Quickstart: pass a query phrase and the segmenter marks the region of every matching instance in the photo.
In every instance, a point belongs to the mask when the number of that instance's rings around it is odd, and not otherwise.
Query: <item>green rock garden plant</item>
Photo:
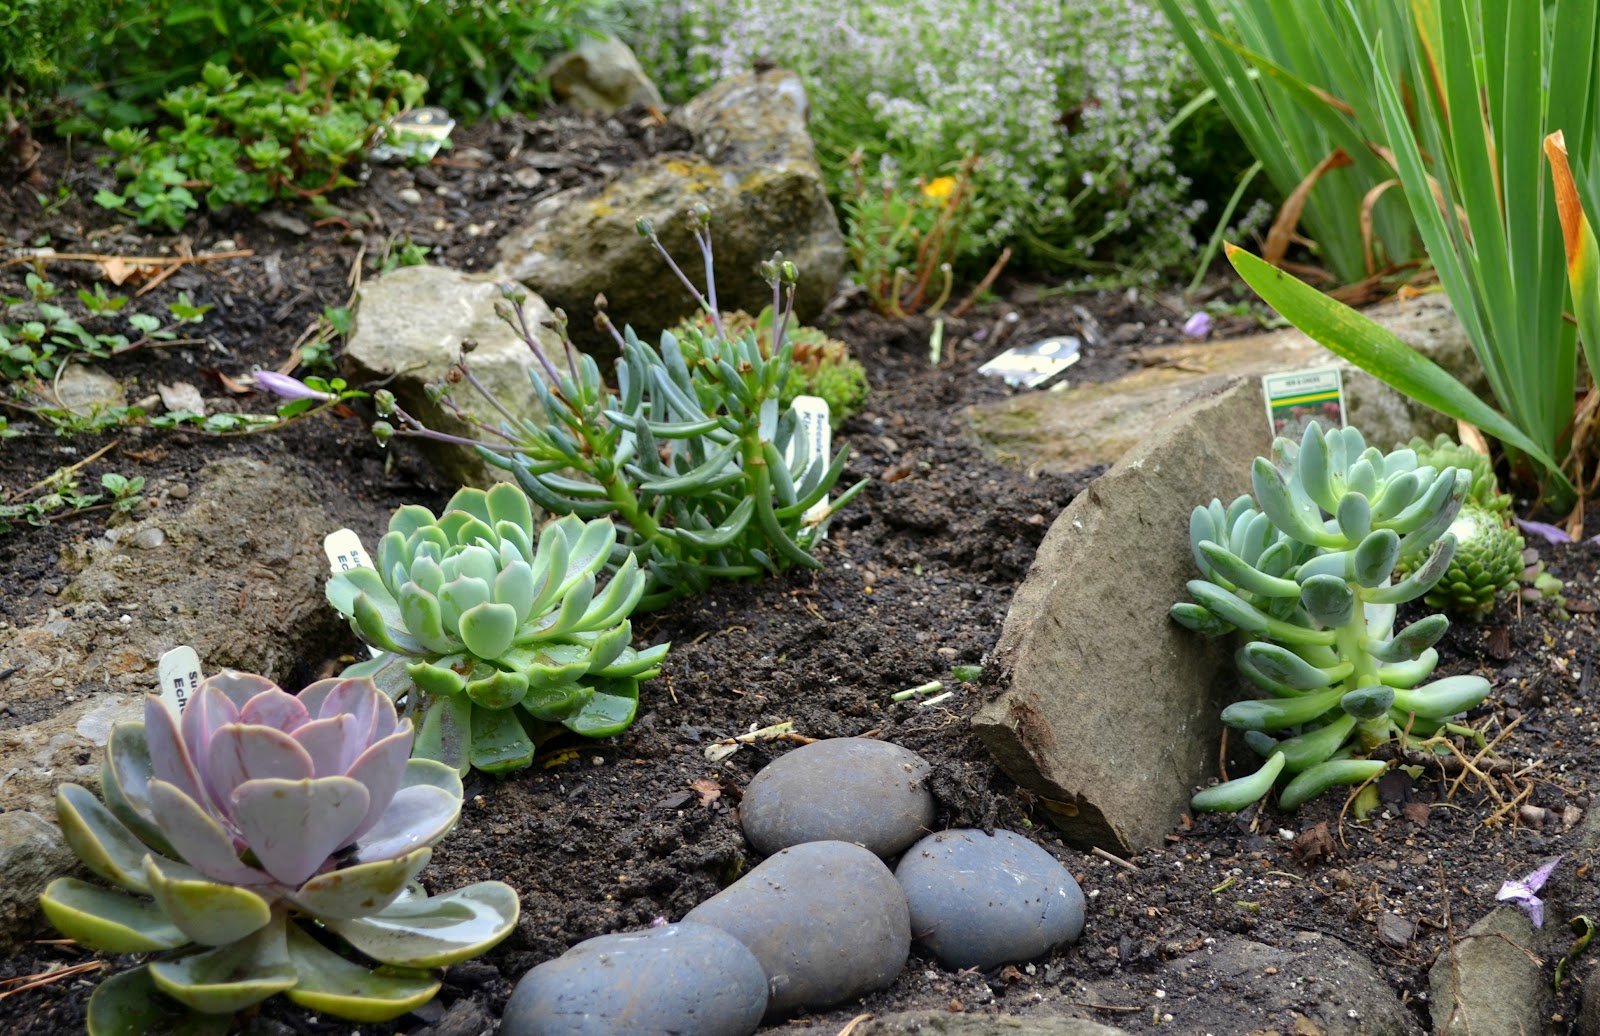
[[[146,698],[144,722],[119,724],[111,733],[102,770],[105,803],[77,784],[61,784],[55,800],[64,837],[86,867],[118,890],[70,877],[56,878],[40,898],[45,915],[64,934],[87,947],[114,954],[153,954],[152,960],[102,981],[89,1001],[87,1023],[91,1036],[134,1036],[151,1032],[225,1033],[233,1015],[279,993],[311,1011],[360,1022],[391,1020],[430,1001],[441,985],[433,970],[483,953],[509,934],[519,915],[518,895],[504,883],[488,881],[432,896],[415,880],[458,817],[464,791],[456,772],[435,761],[410,759],[412,724],[369,679],[323,680],[292,696],[260,676],[226,671],[202,681],[180,714],[155,694]],[[379,963],[371,967],[341,955],[352,950]]]
[[[1279,793],[1279,805],[1289,811],[1336,785],[1362,783],[1385,770],[1387,762],[1366,756],[1396,736],[1426,738],[1446,727],[1449,718],[1483,701],[1491,687],[1481,676],[1456,674],[1426,683],[1440,660],[1433,646],[1450,626],[1444,615],[1428,615],[1395,631],[1396,606],[1427,595],[1448,570],[1457,546],[1450,530],[1472,485],[1468,470],[1419,465],[1414,451],[1370,449],[1353,427],[1325,432],[1313,421],[1299,444],[1281,437],[1274,441],[1272,459],[1257,458],[1251,471],[1254,495],[1194,508],[1190,523],[1191,547],[1203,577],[1187,583],[1193,601],[1175,604],[1170,615],[1183,626],[1212,637],[1238,632],[1244,641],[1234,656],[1241,675],[1268,697],[1237,702],[1222,711],[1224,724],[1244,732],[1248,745],[1266,761],[1257,772],[1201,790],[1190,803],[1196,811],[1240,810],[1266,795],[1283,773],[1292,777]],[[1425,558],[1405,578],[1393,578],[1399,558],[1426,549]]]
[[[766,356],[753,329],[736,338],[724,323],[717,303],[708,213],[703,209],[692,215],[708,287],[702,296],[665,250],[647,222],[640,225],[713,325],[710,333],[690,327],[682,338],[664,332],[657,347],[616,329],[602,311],[599,319],[620,348],[615,391],[603,383],[597,362],[573,349],[559,311],[553,324],[565,347],[565,370],[559,369],[529,327],[521,289],[508,288],[502,314],[539,360],[529,379],[542,416],[536,419],[491,395],[472,373],[468,350],[437,392],[461,419],[477,425],[481,441],[430,431],[386,394],[379,398],[380,413],[394,420],[374,426],[381,439],[398,433],[475,445],[487,460],[509,471],[537,505],[557,515],[614,519],[618,536],[610,556],[598,562],[618,575],[637,572],[647,583],[639,606],[649,610],[708,587],[715,580],[757,577],[793,566],[820,568],[813,554],[834,515],[865,487],[865,479],[827,502],[847,463],[846,448],[828,456],[818,451],[799,413],[782,403],[794,366],[790,328],[797,269],[780,258],[763,266],[773,291],[774,345]],[[489,400],[504,418],[497,428],[472,419],[450,396],[463,383]]]
[[[326,584],[326,598],[348,619],[359,637],[382,654],[345,670],[345,677],[370,676],[420,720],[415,754],[444,762],[462,775],[471,767],[495,773],[524,768],[531,764],[537,743],[561,727],[595,738],[625,731],[636,716],[639,682],[654,675],[669,645],[634,651],[629,616],[645,592],[647,582],[634,557],[627,557],[597,593],[597,577],[617,546],[617,531],[609,519],[568,515],[537,528],[527,496],[514,484],[501,483],[486,492],[468,487],[456,493],[440,516],[417,504],[396,510],[375,552],[376,569],[360,567],[338,573]]]

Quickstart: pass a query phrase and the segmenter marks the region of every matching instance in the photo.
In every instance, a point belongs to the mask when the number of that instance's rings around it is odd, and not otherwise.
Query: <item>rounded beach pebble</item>
[[[740,941],[718,928],[686,922],[634,932],[605,935],[579,943],[560,957],[534,967],[518,983],[505,1010],[500,1030],[501,1036],[675,1036],[690,1032],[706,1036],[748,1036],[757,1030],[768,1003],[768,982],[760,963]]]
[[[835,840],[859,843],[881,858],[889,858],[905,849],[930,829],[935,817],[935,802],[927,786],[932,767],[919,756],[897,745],[866,738],[836,738],[809,743],[773,761],[751,780],[740,806],[741,824],[751,845],[764,856],[807,842]]]
[[[953,969],[975,967],[986,970],[1001,964],[1033,958],[1079,937],[1085,921],[1085,897],[1071,874],[1043,848],[1017,833],[998,829],[992,836],[981,830],[957,829],[929,835],[908,850],[895,871],[907,899],[913,933],[943,964]]]
[[[802,1006],[827,1007],[891,985],[908,959],[910,940],[909,910],[899,884],[880,858],[858,845],[841,841],[818,841],[786,848],[762,862],[737,882],[690,911],[684,921],[716,926],[740,940],[755,956],[767,974],[772,994],[768,1014],[780,1015]]]

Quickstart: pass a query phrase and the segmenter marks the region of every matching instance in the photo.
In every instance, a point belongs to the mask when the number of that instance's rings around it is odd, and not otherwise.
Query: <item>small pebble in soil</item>
[[[716,926],[740,939],[763,965],[773,991],[768,1015],[782,1015],[802,1006],[827,1007],[891,985],[908,959],[911,932],[906,900],[892,873],[874,854],[856,844],[839,841],[817,841],[786,848],[761,863],[733,885],[691,910],[684,920]]]
[[[1085,896],[1069,872],[1042,847],[1014,832],[956,829],[927,836],[906,852],[895,872],[908,900],[912,929],[922,943],[947,967],[988,969],[1004,963],[1032,958],[1080,937],[1085,919]]]
[[[164,545],[166,541],[166,534],[160,528],[152,526],[140,530],[133,538],[134,545],[143,549],[155,549]]]
[[[622,1032],[636,1036],[663,1036],[691,1032],[705,1036],[748,1036],[757,1029],[768,1003],[768,982],[760,963],[738,939],[714,926],[688,922],[602,936],[577,944],[560,957],[534,967],[518,983],[506,1007],[500,1029],[501,1036],[608,1036]]]
[[[935,801],[927,786],[932,767],[915,753],[891,743],[865,738],[839,738],[815,741],[774,760],[751,780],[740,806],[741,825],[752,846],[764,856],[805,842],[836,840],[858,843],[883,859],[901,852],[929,829],[935,818]]]

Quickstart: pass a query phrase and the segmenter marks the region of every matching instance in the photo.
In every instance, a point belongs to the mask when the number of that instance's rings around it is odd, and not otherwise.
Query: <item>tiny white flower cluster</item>
[[[823,165],[843,184],[846,156],[860,147],[872,168],[884,157],[894,158],[903,183],[948,174],[971,151],[981,155],[968,251],[990,255],[1009,243],[1030,260],[1081,272],[1105,268],[1105,262],[1148,269],[1179,264],[1195,254],[1194,226],[1206,205],[1189,197],[1189,182],[1175,166],[1165,125],[1201,87],[1183,48],[1150,0],[657,0],[632,0],[633,41],[642,59],[668,90],[687,94],[762,60],[795,70],[806,78],[812,106],[811,127]]]

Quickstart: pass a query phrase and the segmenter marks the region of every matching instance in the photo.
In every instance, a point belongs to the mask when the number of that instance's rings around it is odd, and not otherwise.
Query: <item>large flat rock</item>
[[[1342,368],[1351,424],[1361,429],[1368,442],[1387,448],[1418,435],[1430,438],[1439,431],[1454,431],[1454,423],[1338,358],[1298,330],[1291,329],[1218,342],[1173,344],[1145,350],[1140,357],[1145,366],[1129,377],[1108,383],[1076,385],[1060,392],[1033,392],[970,408],[965,417],[989,455],[1003,462],[1037,470],[1076,471],[1095,464],[1115,462],[1167,415],[1241,377],[1258,383],[1262,374],[1332,366]],[[1432,294],[1373,307],[1365,312],[1483,395],[1487,384],[1465,333],[1444,295]],[[1251,422],[1265,426],[1265,405],[1258,396]]]
[[[1237,692],[1228,645],[1198,636],[1170,621],[1168,611],[1195,573],[1188,537],[1188,512],[1216,496],[1229,500],[1248,489],[1250,462],[1271,447],[1257,383],[1241,380],[1175,414],[1070,503],[1052,526],[1011,606],[991,662],[1002,690],[974,719],[975,728],[1008,775],[1041,798],[1047,816],[1078,849],[1097,846],[1124,853],[1161,843],[1214,763],[1220,730],[1219,711]]]

